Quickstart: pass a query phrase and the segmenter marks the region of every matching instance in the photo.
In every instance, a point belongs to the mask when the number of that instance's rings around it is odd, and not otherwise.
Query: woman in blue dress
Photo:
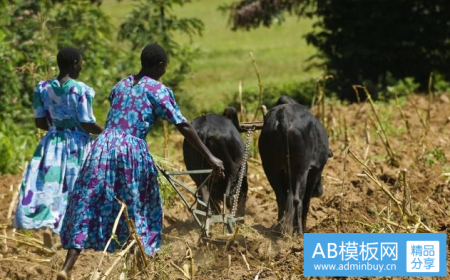
[[[103,129],[96,124],[92,108],[92,102],[95,92],[85,84],[76,80],[82,68],[82,57],[80,51],[75,48],[68,47],[60,50],[57,56],[57,60],[60,73],[56,78],[38,83],[34,91],[33,105],[36,127],[48,131],[38,145],[28,166],[20,188],[20,195],[14,222],[15,227],[21,229],[32,229],[45,228],[44,235],[44,245],[52,248],[52,232],[59,233],[67,207],[68,195],[72,190],[80,168],[90,147],[91,138],[90,133],[99,134]]]
[[[148,149],[145,138],[157,119],[164,119],[175,125],[181,133],[205,158],[216,171],[223,172],[223,162],[212,155],[200,139],[193,128],[182,115],[175,101],[172,91],[158,80],[165,73],[168,60],[167,54],[162,47],[156,44],[149,44],[143,50],[141,56],[142,70],[136,75],[131,75],[117,83],[111,92],[109,100],[111,105],[105,129],[95,141],[77,180],[75,189],[70,196],[66,216],[63,223],[61,239],[63,245],[68,251],[63,269],[58,275],[58,280],[67,279],[82,249],[90,248],[99,251],[103,250],[110,237],[114,222],[121,207],[115,198],[119,198],[126,203],[130,218],[134,221],[136,229],[146,254],[151,255],[160,249],[162,222],[162,206],[157,179],[158,173]],[[127,241],[129,234],[126,223],[122,216],[116,232],[116,239],[121,244]],[[111,252],[121,245],[112,242],[107,250]]]

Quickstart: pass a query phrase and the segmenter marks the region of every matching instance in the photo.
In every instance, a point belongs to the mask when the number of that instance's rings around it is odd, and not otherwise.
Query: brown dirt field
[[[408,207],[419,216],[424,224],[434,231],[450,233],[450,174],[443,176],[450,171],[450,104],[448,95],[437,96],[432,103],[429,133],[423,138],[424,128],[412,104],[416,103],[421,115],[425,119],[428,102],[426,96],[412,95],[401,108],[410,126],[410,135],[406,129],[405,122],[395,105],[376,105],[377,109],[387,132],[392,149],[399,157],[399,167],[389,166],[387,159],[387,152],[371,121],[375,118],[368,103],[346,105],[328,104],[326,108],[330,145],[334,155],[328,162],[323,174],[324,196],[313,199],[308,217],[307,232],[327,233],[342,232],[405,232],[402,219],[394,204],[385,193],[364,175],[362,166],[346,153],[346,144],[371,169],[375,176],[398,200],[402,201],[404,188],[397,180],[400,169],[405,169],[411,197]],[[195,264],[195,279],[303,279],[303,239],[299,236],[281,236],[272,230],[276,222],[277,207],[272,189],[268,183],[258,159],[249,162],[249,191],[245,221],[233,246],[226,252],[224,246],[201,243],[200,231],[190,214],[177,199],[165,211],[162,252],[152,259],[150,267],[137,276],[123,279],[187,279],[179,269]],[[18,280],[23,279],[55,279],[55,273],[62,265],[66,252],[59,247],[55,252],[45,253],[36,246],[21,245],[8,240],[8,250],[0,254],[0,279]],[[9,237],[14,235],[10,223],[6,218],[12,195],[10,185],[18,186],[21,176],[7,176],[0,177],[0,232],[3,225]],[[89,279],[99,260],[102,253],[87,251],[82,253],[74,272],[73,279]],[[170,143],[179,151],[171,157],[178,168],[183,169],[181,150],[181,137],[173,132]],[[108,254],[101,269],[108,269],[117,254]],[[41,232],[26,232],[28,236],[20,240],[41,239]],[[119,268],[117,268],[110,279],[119,279]],[[450,255],[447,249],[447,272],[450,268],[449,261]],[[186,255],[192,249],[193,261]],[[249,269],[244,261],[243,256],[248,260]],[[415,225],[410,218],[409,225]],[[1,248],[4,242],[0,238]]]

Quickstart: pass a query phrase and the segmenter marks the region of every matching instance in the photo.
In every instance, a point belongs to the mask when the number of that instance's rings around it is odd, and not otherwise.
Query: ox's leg
[[[317,190],[322,189],[321,175],[321,171],[315,168],[311,168],[308,174],[306,189],[305,195],[303,199],[302,221],[303,232],[304,231],[306,230],[306,224],[308,212],[309,212],[310,202],[311,199],[317,191]]]
[[[294,232],[297,232],[302,235],[304,230],[302,221],[304,205],[304,198],[306,193],[307,185],[308,171],[299,174],[294,178],[295,182],[294,181],[292,185],[294,194],[293,205],[294,209],[293,226]]]
[[[278,210],[278,221],[280,224],[282,220],[286,209],[287,195],[286,186],[288,185],[284,183],[283,180],[284,175],[280,172],[270,172],[266,171],[266,175],[271,186],[275,194]]]

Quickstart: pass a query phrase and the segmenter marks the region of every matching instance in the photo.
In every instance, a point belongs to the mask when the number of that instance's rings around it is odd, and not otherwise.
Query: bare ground
[[[323,173],[324,185],[324,196],[312,200],[307,225],[307,232],[333,233],[338,232],[405,232],[403,221],[393,201],[375,184],[364,175],[362,166],[347,153],[347,147],[368,166],[378,180],[400,201],[405,201],[420,218],[424,225],[435,232],[450,232],[450,188],[449,183],[450,173],[450,104],[448,95],[436,96],[431,107],[431,119],[427,135],[423,136],[426,129],[426,121],[421,122],[413,103],[417,106],[421,117],[425,121],[428,104],[426,96],[409,96],[402,109],[410,129],[409,134],[399,109],[392,105],[377,106],[378,111],[393,151],[398,155],[399,167],[388,165],[386,149],[371,121],[376,119],[368,103],[363,104],[341,105],[327,104],[327,126],[330,136],[330,143],[334,156],[329,161]],[[182,271],[187,270],[190,275],[194,266],[194,279],[303,279],[303,239],[299,236],[281,236],[272,230],[276,222],[276,208],[275,197],[263,172],[258,158],[249,161],[249,191],[245,222],[240,228],[235,244],[225,251],[225,246],[202,242],[199,229],[187,210],[176,200],[165,211],[162,249],[158,256],[150,260],[149,268],[135,276],[125,279],[188,279]],[[0,279],[55,279],[56,272],[62,265],[66,252],[59,247],[55,252],[45,252],[36,245],[41,238],[41,232],[26,232],[27,237],[14,236],[18,240],[30,241],[33,245],[20,244],[11,240],[7,242],[8,249],[0,254]],[[13,238],[13,231],[7,218],[7,214],[13,194],[11,186],[17,187],[22,176],[7,175],[0,178],[0,230]],[[73,279],[88,279],[98,263],[102,253],[87,250],[81,255],[74,272]],[[181,154],[181,138],[173,133],[171,140],[179,152],[171,157],[178,168],[183,168]],[[398,181],[399,170],[406,170],[411,199],[404,200],[404,185]],[[101,268],[102,272],[110,267],[117,254],[108,254]],[[120,263],[109,279],[119,279]],[[409,217],[409,226],[415,226],[415,222]],[[449,271],[449,254],[447,250],[447,271]],[[216,234],[217,239],[231,238]],[[425,232],[424,227],[418,227],[419,232]],[[0,239],[2,248],[4,239]]]

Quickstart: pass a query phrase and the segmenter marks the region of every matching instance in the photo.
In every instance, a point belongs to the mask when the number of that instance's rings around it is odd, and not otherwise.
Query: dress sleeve
[[[155,111],[157,116],[162,119],[166,120],[173,124],[178,124],[187,122],[186,118],[182,115],[180,110],[175,100],[172,90],[164,86],[163,86],[156,92],[157,98],[157,103],[155,107]]]
[[[41,118],[46,117],[44,105],[41,96],[41,83],[39,83],[35,88],[33,96],[33,109],[35,118]]]
[[[92,102],[95,95],[95,91],[90,87],[84,84],[80,83],[81,85],[81,92],[78,98],[77,113],[78,120],[79,122],[88,123],[95,123],[96,119],[93,112]]]

